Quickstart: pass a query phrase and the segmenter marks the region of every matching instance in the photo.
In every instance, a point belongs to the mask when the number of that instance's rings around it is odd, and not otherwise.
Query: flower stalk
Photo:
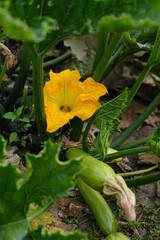
[[[42,140],[46,140],[50,137],[49,136],[46,131],[46,123],[45,114],[44,103],[43,88],[44,84],[43,71],[43,56],[42,54],[37,52],[32,46],[33,45],[28,44],[28,47],[30,51],[32,57],[33,71],[33,88],[34,104],[35,114],[37,126],[39,132],[42,139]]]

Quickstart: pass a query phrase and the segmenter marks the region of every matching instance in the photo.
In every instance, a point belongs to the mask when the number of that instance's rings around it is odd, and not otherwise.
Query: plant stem
[[[90,121],[89,121],[85,129],[83,136],[83,144],[82,142],[83,146],[83,151],[87,152],[88,154],[88,136],[91,126],[92,125]]]
[[[160,102],[160,92],[156,97],[151,103],[140,116],[136,119],[134,123],[133,123],[122,133],[112,142],[110,146],[111,148],[115,148],[119,146],[122,143],[137,129],[144,121],[156,107]]]
[[[67,51],[67,52],[63,54],[63,55],[51,60],[47,61],[43,63],[43,68],[48,67],[49,67],[58,63],[68,58],[72,55],[71,51]],[[33,66],[31,64],[29,70],[33,70]],[[12,74],[13,78],[14,77],[18,76],[16,74]],[[19,67],[18,69],[17,67],[16,72],[19,71]]]
[[[150,71],[151,67],[147,65],[146,65],[142,72],[131,89],[128,99],[127,106],[130,104],[138,90],[142,83],[145,78]]]
[[[121,145],[117,148],[116,148],[119,152],[119,150],[123,150],[136,147],[140,145],[145,144],[148,140],[152,138],[152,136],[148,136],[148,137],[143,138],[129,143]]]
[[[158,163],[157,165],[151,167],[144,170],[134,171],[135,172],[121,173],[119,174],[120,176],[125,177],[133,176],[146,173],[152,171],[157,168],[159,167]]]
[[[145,147],[135,148],[123,150],[115,153],[109,154],[105,157],[103,161],[106,162],[110,161],[117,158],[122,157],[129,155],[136,154],[138,153],[151,151],[151,148],[149,146]]]
[[[104,53],[106,49],[107,43],[108,43],[109,33],[105,30],[104,30],[100,32],[99,37],[98,48],[97,46],[96,54],[93,65],[91,73],[92,76],[94,72]]]
[[[100,61],[93,74],[93,79],[98,82],[101,82],[101,79],[104,72],[110,60],[116,49],[117,48],[120,41],[122,37],[122,34],[118,33],[116,33],[111,42],[104,53]]]
[[[126,183],[128,187],[133,187],[140,186],[145,184],[149,184],[153,182],[155,182],[159,180],[160,180],[160,172],[153,174],[147,176],[135,178],[136,179],[131,179],[125,180]]]
[[[4,104],[5,110],[7,111],[11,108],[12,108],[16,101],[21,95],[21,93],[24,87],[29,70],[30,62],[30,55],[27,47],[25,43],[23,43],[22,58],[20,65],[20,71],[17,79],[16,80],[15,84],[10,95],[9,96],[7,100]]]
[[[74,120],[72,133],[71,136],[71,140],[74,141],[79,141],[81,134],[83,126],[83,122],[80,118],[76,117]]]
[[[42,140],[46,140],[50,137],[49,136],[46,131],[46,123],[45,114],[44,103],[43,88],[44,84],[43,73],[43,57],[41,53],[36,52],[36,50],[31,46],[33,45],[28,44],[29,49],[32,55],[33,73],[33,92],[34,100],[35,114],[37,126],[39,132],[42,139]]]
[[[1,99],[3,99],[5,95],[5,90],[3,78],[6,70],[6,58],[1,72],[0,73],[0,79],[1,93]]]

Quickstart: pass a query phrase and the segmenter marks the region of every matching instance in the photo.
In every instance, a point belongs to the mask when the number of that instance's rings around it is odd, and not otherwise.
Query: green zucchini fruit
[[[115,174],[114,170],[107,164],[94,158],[88,154],[84,152],[83,151],[83,150],[76,148],[71,148],[67,151],[66,155],[67,159],[71,159],[81,157],[82,155],[84,165],[84,169],[83,170],[79,175],[85,183],[86,183],[91,187],[98,191],[103,191],[104,185],[104,181],[105,181],[107,177],[114,176]]]
[[[129,238],[122,233],[120,232],[118,232],[110,235],[106,238],[104,239],[107,240],[130,240],[130,238]]]
[[[76,181],[80,192],[85,201],[89,206],[95,218],[97,223],[104,234],[107,235],[114,233],[117,231],[118,225],[116,221],[115,217],[111,209],[105,200],[100,193],[90,187],[89,187],[79,176]]]

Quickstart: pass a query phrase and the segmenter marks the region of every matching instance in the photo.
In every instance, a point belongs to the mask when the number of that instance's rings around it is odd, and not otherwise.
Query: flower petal
[[[86,94],[82,94],[78,96],[72,109],[71,112],[73,115],[78,117],[83,121],[91,117],[93,114],[101,105],[98,101],[93,98],[92,95]]]
[[[83,82],[79,82],[79,85],[80,83],[82,90],[83,88],[83,94],[89,94],[97,100],[100,98],[98,97],[105,95],[107,92],[108,94],[107,88],[102,84],[95,81],[90,77],[89,77]]]
[[[45,110],[46,112],[47,129],[48,132],[54,132],[56,131],[61,127],[69,122],[69,120],[73,118],[75,116],[71,114],[73,113],[68,112],[66,113],[67,112],[62,112],[57,106],[57,105],[51,102],[48,102],[48,104]]]

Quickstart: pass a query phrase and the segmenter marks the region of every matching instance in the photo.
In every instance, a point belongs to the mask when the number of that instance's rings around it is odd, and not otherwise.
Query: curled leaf
[[[118,206],[123,209],[125,214],[124,218],[128,221],[133,221],[136,219],[136,215],[134,207],[136,202],[134,193],[128,188],[123,178],[119,175],[115,175],[107,178],[104,183],[103,193],[107,195],[110,195],[115,194],[117,201]]]

